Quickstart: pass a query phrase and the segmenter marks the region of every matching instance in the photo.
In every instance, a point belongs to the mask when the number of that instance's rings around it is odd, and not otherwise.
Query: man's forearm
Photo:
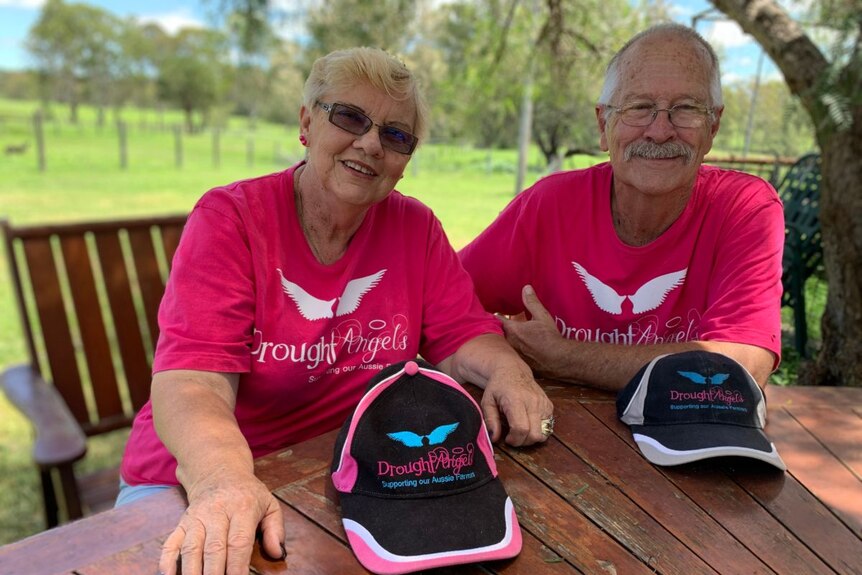
[[[619,391],[632,379],[639,369],[657,356],[693,350],[702,350],[722,353],[731,357],[746,367],[761,387],[765,386],[774,361],[772,353],[760,347],[728,342],[695,341],[667,344],[641,345],[624,345],[566,340],[560,338],[550,346],[545,346],[545,351],[534,362],[528,361],[542,376],[563,381],[583,384],[612,391]]]

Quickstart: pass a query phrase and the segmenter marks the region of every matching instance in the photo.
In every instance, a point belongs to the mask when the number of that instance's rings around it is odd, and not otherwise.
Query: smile
[[[342,161],[344,165],[349,168],[356,171],[369,176],[376,176],[377,173],[365,166],[355,162],[347,160],[348,161]]]

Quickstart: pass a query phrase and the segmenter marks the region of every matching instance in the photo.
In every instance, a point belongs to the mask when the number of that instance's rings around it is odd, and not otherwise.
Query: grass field
[[[179,115],[132,110],[123,113],[127,133],[126,168],[121,168],[119,137],[114,122],[98,127],[94,110],[82,109],[78,127],[61,121],[44,121],[45,171],[39,170],[33,125],[33,104],[0,100],[0,150],[28,143],[25,153],[0,156],[0,218],[8,218],[15,224],[185,212],[189,211],[198,197],[210,187],[242,178],[280,170],[300,159],[302,152],[295,127],[260,125],[251,132],[239,118],[220,131],[217,144],[212,133],[180,136],[181,156],[178,161],[177,136],[172,127],[180,122]],[[456,248],[463,245],[483,229],[514,195],[516,152],[477,150],[455,146],[427,144],[419,149],[398,189],[423,201],[436,212]],[[42,530],[41,500],[36,470],[30,462],[31,432],[23,417],[0,395],[0,545]],[[12,294],[5,253],[0,253],[0,369],[26,359]],[[118,431],[113,437],[92,440],[90,452],[82,465],[96,467],[118,459],[126,434]],[[534,151],[526,185],[540,177],[541,157]],[[566,168],[585,166],[598,160],[594,158],[577,158],[568,162]],[[793,379],[792,363],[777,376],[786,382]],[[66,109],[54,108],[56,118],[65,117]]]

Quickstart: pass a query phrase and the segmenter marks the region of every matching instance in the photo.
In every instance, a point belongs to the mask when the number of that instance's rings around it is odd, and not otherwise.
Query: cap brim
[[[441,496],[405,499],[377,497],[345,493],[340,494],[344,527],[352,549],[362,565],[374,573],[394,575],[450,565],[511,558],[521,552],[522,540],[514,508],[499,479],[494,479],[469,491]]]
[[[682,464],[715,457],[728,456],[736,456],[756,459],[770,464],[781,470],[786,470],[786,466],[773,444],[760,429],[750,427],[710,424],[682,424],[657,426],[641,425],[631,425],[633,436],[640,450],[649,461],[658,465],[669,466]]]

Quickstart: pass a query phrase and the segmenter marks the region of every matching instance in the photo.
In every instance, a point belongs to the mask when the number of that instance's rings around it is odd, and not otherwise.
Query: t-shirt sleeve
[[[171,369],[191,369],[235,373],[249,371],[254,312],[254,280],[248,241],[236,208],[227,201],[221,201],[210,192],[194,209],[188,219],[175,255],[165,293],[159,311],[160,334],[154,360],[153,372]]]
[[[715,258],[713,280],[709,287],[708,307],[701,322],[701,340],[730,341],[755,345],[770,350],[779,358],[781,351],[781,324],[780,305],[782,293],[781,275],[784,238],[784,219],[782,205],[775,192],[765,183],[758,180],[752,185],[763,187],[755,193],[742,195],[745,199],[727,211]]]
[[[429,229],[429,238],[425,269],[422,337],[420,343],[420,352],[425,359],[436,364],[454,353],[461,345],[478,336],[487,333],[502,334],[500,323],[495,317],[485,311],[475,294],[471,279],[462,266],[456,253],[449,242],[438,220],[434,218]]]
[[[486,310],[494,313],[513,314],[519,313],[524,310],[521,295],[523,286],[529,282],[529,255],[532,250],[529,233],[524,231],[531,228],[531,220],[527,211],[528,205],[528,192],[524,191],[516,197],[483,232],[459,252],[461,262],[473,280],[477,296]]]

